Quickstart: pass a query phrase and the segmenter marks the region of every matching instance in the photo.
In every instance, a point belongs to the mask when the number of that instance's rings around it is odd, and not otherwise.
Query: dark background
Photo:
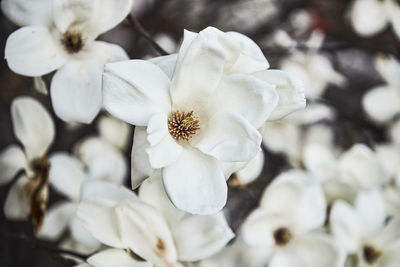
[[[291,31],[287,19],[294,10],[305,9],[312,15],[312,28],[322,30],[327,38],[321,50],[330,57],[336,69],[346,76],[348,83],[344,90],[340,90],[331,84],[321,100],[337,110],[337,119],[330,123],[335,134],[336,144],[345,149],[357,142],[363,142],[372,146],[377,142],[385,141],[386,137],[384,129],[371,123],[367,118],[360,104],[361,97],[367,89],[382,82],[373,66],[373,56],[378,52],[389,53],[399,57],[400,51],[399,42],[389,28],[373,37],[365,39],[356,35],[345,19],[345,12],[351,2],[344,0],[277,0],[278,15],[263,21],[257,21],[253,27],[243,29],[243,25],[228,13],[234,10],[249,10],[249,0],[201,0],[197,1],[181,0],[162,0],[158,1],[148,1],[144,8],[134,14],[151,36],[160,33],[167,33],[178,43],[181,39],[184,28],[197,32],[210,25],[215,26],[224,31],[230,30],[239,31],[247,35],[259,43],[269,37],[278,28]],[[4,58],[4,48],[8,35],[18,28],[0,13],[0,150],[17,141],[13,134],[9,108],[12,100],[17,96],[28,95],[40,100],[51,113],[56,123],[56,140],[49,153],[56,151],[70,151],[75,141],[92,134],[96,134],[95,123],[85,126],[73,131],[68,130],[65,124],[54,116],[49,98],[36,92],[33,88],[33,80],[14,73],[9,69]],[[0,208],[0,266],[74,266],[73,262],[62,258],[52,251],[57,244],[38,241],[33,236],[31,222],[21,222],[7,221]],[[230,188],[226,213],[230,224],[235,232],[243,220],[256,205],[264,188],[275,175],[290,167],[284,155],[278,155],[264,149],[266,156],[266,163],[261,177],[245,188]],[[116,28],[99,38],[123,46],[131,58],[139,58],[158,55],[149,43],[127,20]],[[279,47],[261,47],[272,66],[277,67],[277,63],[289,52]],[[0,187],[0,206],[2,207],[11,184]],[[62,197],[51,189],[50,204]],[[51,78],[51,74],[44,77],[48,83]],[[129,158],[130,144],[127,148],[127,158]]]

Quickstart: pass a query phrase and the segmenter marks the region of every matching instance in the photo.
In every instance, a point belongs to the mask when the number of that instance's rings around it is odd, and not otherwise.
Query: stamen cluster
[[[168,120],[168,128],[169,132],[174,139],[178,141],[183,140],[187,141],[196,134],[196,130],[200,129],[199,124],[199,120],[195,118],[192,111],[186,112],[176,111],[171,114]]]

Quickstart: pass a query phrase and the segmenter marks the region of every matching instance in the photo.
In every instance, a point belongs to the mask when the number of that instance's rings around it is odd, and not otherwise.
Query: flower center
[[[196,134],[197,130],[200,129],[199,124],[199,120],[194,116],[193,111],[186,112],[176,111],[169,116],[168,121],[168,129],[171,136],[177,141],[183,140],[187,141]]]
[[[366,262],[371,265],[375,263],[380,257],[382,253],[378,250],[372,246],[370,245],[364,245],[363,250],[363,256]]]
[[[84,43],[83,40],[82,35],[80,32],[76,31],[66,31],[68,32],[64,33],[61,39],[61,43],[62,43],[67,52],[71,54],[79,52],[83,47]]]
[[[288,228],[284,227],[281,227],[274,231],[273,235],[275,240],[275,244],[278,246],[284,246],[288,244],[292,238],[292,235]]]

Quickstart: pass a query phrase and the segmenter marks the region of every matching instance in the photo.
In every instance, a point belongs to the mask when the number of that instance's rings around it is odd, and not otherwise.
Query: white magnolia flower
[[[73,249],[86,253],[91,252],[98,248],[100,243],[91,236],[82,226],[76,216],[76,212],[81,195],[82,187],[85,182],[93,180],[109,181],[118,185],[122,185],[127,173],[127,164],[125,158],[119,150],[104,139],[99,137],[89,137],[78,143],[74,149],[76,156],[63,152],[56,152],[49,157],[50,165],[49,180],[51,185],[60,193],[66,197],[66,199],[58,202],[49,208],[46,214],[41,232],[39,236],[49,240],[57,240],[68,227],[72,236],[64,241],[64,246],[70,247],[73,243]]]
[[[221,212],[213,215],[200,216],[187,214],[175,208],[170,202],[163,188],[160,176],[147,179],[140,188],[139,197],[127,189],[122,187],[111,186],[104,182],[94,182],[86,184],[83,193],[84,200],[79,206],[78,215],[87,229],[100,241],[111,248],[99,252],[88,258],[88,263],[96,267],[121,266],[180,266],[186,262],[197,261],[210,256],[221,250],[233,236],[232,232],[226,222],[225,218]],[[139,261],[137,255],[144,260]]]
[[[400,5],[397,1],[391,0],[355,0],[351,8],[350,16],[351,22],[356,32],[362,36],[368,37],[377,33],[383,30],[389,22],[391,24],[394,31],[398,38],[400,38]]]
[[[241,266],[257,267],[258,266],[281,267],[292,266],[290,267],[303,266],[314,267],[342,266],[344,260],[342,254],[332,238],[320,230],[323,226],[325,221],[327,206],[321,186],[311,182],[304,172],[293,170],[279,175],[266,190],[260,203],[260,207],[253,211],[243,224],[240,234],[242,236],[244,243],[253,248],[256,248],[263,253],[259,257],[264,258],[264,262],[258,262],[254,264],[247,263]]]
[[[305,94],[308,99],[317,99],[321,97],[329,83],[334,84],[341,87],[346,81],[345,77],[334,69],[329,59],[316,51],[300,52],[302,51],[296,51],[281,62],[281,68],[304,82]]]
[[[400,265],[400,217],[394,217],[387,223],[387,215],[385,209],[385,204],[380,192],[376,190],[370,191],[360,192],[353,206],[343,201],[339,200],[335,202],[331,210],[330,221],[330,228],[332,233],[342,248],[349,254],[356,254],[358,258],[358,262],[357,266],[368,267],[392,267]]]
[[[375,61],[375,67],[386,83],[386,85],[381,85],[373,88],[366,93],[362,100],[363,107],[369,116],[377,122],[386,122],[394,117],[395,115],[400,113],[400,78],[398,74],[400,73],[400,62],[393,57],[386,58],[381,56],[378,56]]]
[[[398,145],[400,145],[400,119],[397,119],[390,127],[389,131],[389,135],[392,142]]]
[[[197,34],[185,31],[184,40],[178,54],[157,58],[150,61],[136,60],[106,64],[103,80],[104,106],[112,114],[118,118],[136,126],[132,154],[133,165],[132,184],[134,189],[156,169],[161,169],[165,188],[171,200],[176,207],[194,214],[210,214],[219,211],[226,204],[227,190],[225,179],[255,156],[260,148],[261,136],[257,129],[268,119],[278,119],[297,109],[304,107],[305,101],[301,86],[287,74],[278,70],[267,70],[268,64],[259,47],[251,40],[245,36],[235,32],[225,33],[210,27]]]
[[[33,222],[36,230],[40,230],[46,208],[48,197],[49,162],[48,161],[47,152],[55,137],[55,129],[53,121],[46,109],[35,99],[28,97],[18,97],[12,102],[11,109],[11,113],[13,128],[15,135],[22,145],[23,149],[16,145],[10,145],[0,154],[0,185],[10,181],[22,170],[24,171],[13,185],[8,193],[4,206],[4,212],[6,217],[10,219],[26,219],[32,212]]]
[[[127,55],[121,47],[101,41],[94,41],[98,36],[114,27],[122,21],[130,11],[132,4],[132,0],[97,0],[93,1],[75,0],[4,0],[1,4],[2,9],[9,19],[23,27],[14,32],[8,37],[5,49],[5,57],[10,68],[16,73],[33,77],[41,76],[57,70],[52,80],[50,91],[53,107],[57,116],[66,121],[75,121],[88,123],[92,121],[100,110],[102,102],[101,79],[104,63],[128,59]]]
[[[372,190],[383,186],[388,183],[390,177],[388,172],[383,165],[377,154],[364,144],[355,144],[348,150],[343,153],[337,158],[328,147],[316,144],[306,146],[303,157],[305,165],[315,179],[323,185],[327,200],[331,203],[338,199],[342,199],[352,203],[359,190]]]

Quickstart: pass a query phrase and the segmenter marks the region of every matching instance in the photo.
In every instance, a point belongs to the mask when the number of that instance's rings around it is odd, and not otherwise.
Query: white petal
[[[400,86],[400,79],[397,74],[400,72],[400,62],[394,57],[393,56],[387,57],[380,55],[379,54],[376,58],[375,63],[375,67],[379,73],[390,86],[395,88]],[[385,3],[389,3],[391,1],[385,1]],[[397,9],[399,9],[400,10],[398,6]]]
[[[12,180],[19,171],[27,168],[28,166],[27,160],[21,148],[15,145],[10,145],[1,151],[0,158],[0,185],[5,184]]]
[[[222,209],[226,202],[227,194],[227,187],[222,169],[218,162],[213,158],[195,150],[184,149],[179,159],[168,167],[163,168],[162,176],[165,188],[168,195],[173,204],[178,208],[193,214],[198,214],[203,215],[216,213]]]
[[[278,229],[284,227],[290,230],[294,222],[291,222],[290,219],[284,217],[277,213],[272,213],[260,208],[253,211],[246,220],[243,225],[241,231],[243,239],[248,245],[253,246],[264,246],[269,249],[265,251],[271,250],[275,243],[274,236],[274,232]]]
[[[102,66],[93,61],[89,61],[69,60],[61,69],[57,71],[52,80],[51,87],[51,97],[54,110],[58,117],[67,122],[77,122],[90,123],[96,116],[100,110],[102,102],[101,80],[102,78]]]
[[[132,8],[133,0],[115,0],[111,1],[105,0],[96,0],[94,4],[95,6],[95,13],[91,19],[91,23],[92,31],[98,34],[100,34],[108,31],[116,26],[124,20],[126,16],[130,13]]]
[[[196,145],[201,151],[222,161],[232,162],[233,161],[248,161],[253,158],[257,153],[259,151],[262,138],[260,133],[246,120],[241,116],[236,113],[223,111],[215,114],[208,122],[206,131],[202,134],[201,139]]]
[[[35,25],[49,25],[51,18],[52,0],[34,0],[30,1],[18,0],[3,0],[1,3],[1,8],[4,14],[12,21],[16,24],[20,26]]]
[[[209,27],[199,33],[195,39],[190,43],[189,47],[183,48],[185,50],[179,52],[178,58],[171,87],[171,95],[174,105],[181,106],[189,102],[196,101],[207,101],[209,96],[215,91],[219,83],[225,69],[229,69],[235,61],[239,55],[239,49],[226,34],[213,27]]]
[[[322,181],[336,178],[335,175],[338,175],[336,171],[336,160],[331,150],[323,145],[317,144],[311,144],[304,147],[303,153],[303,160],[307,170],[311,171],[315,176],[318,180]]]
[[[180,221],[173,229],[174,240],[177,247],[179,261],[195,261],[207,258],[212,255],[218,252],[235,236],[229,227],[223,214],[221,212],[214,215],[200,216],[202,215],[189,216]]]
[[[386,86],[380,86],[372,89],[366,93],[362,100],[363,108],[371,118],[378,122],[384,122],[389,120],[398,113],[400,112],[400,94],[397,89]]]
[[[49,180],[52,186],[54,186],[58,191],[67,196],[73,200],[78,200],[79,198],[82,183],[84,182],[87,176],[84,172],[84,167],[82,163],[76,158],[66,153],[59,152],[50,156],[50,165]]]
[[[18,97],[12,102],[11,109],[11,113],[14,132],[16,136],[23,145],[29,161],[37,157],[41,157],[46,153],[53,141],[55,136],[55,128],[52,119],[46,109],[35,99],[28,97]]]
[[[118,184],[122,184],[125,177],[127,173],[127,164],[126,160],[120,151],[102,139],[97,137],[89,137],[79,144],[76,154],[88,168],[88,174],[91,179],[102,180],[110,181]]]
[[[99,65],[103,69],[104,64],[111,62],[115,62],[130,59],[126,53],[123,48],[118,45],[113,44],[102,41],[95,41],[87,44],[83,49],[77,56],[81,60],[91,60],[96,61]]]
[[[164,72],[169,78],[171,81],[173,76],[178,55],[176,52],[175,54],[174,54],[163,56],[152,58],[149,61],[157,65],[160,69],[164,71]]]
[[[387,217],[384,200],[381,192],[377,190],[370,191],[360,191],[355,201],[354,206],[358,213],[361,217],[364,225],[364,227],[368,228],[372,231],[378,230],[378,229],[382,228],[384,224]]]
[[[279,96],[279,100],[277,105],[270,117],[269,120],[275,120],[280,119],[289,114],[297,110],[305,107],[306,103],[304,92],[304,87],[300,80],[296,79],[294,76],[290,75],[286,72],[278,70],[266,70],[259,72],[255,73],[254,76],[272,85],[276,85],[275,89]]]
[[[122,202],[115,208],[120,222],[121,236],[123,241],[129,249],[141,257],[157,266],[170,266],[176,262],[176,251],[173,239],[167,223],[159,212],[151,206],[141,201],[130,199]]]
[[[127,252],[121,249],[105,249],[91,256],[87,259],[88,263],[89,263],[95,267],[150,267],[154,266],[150,263],[136,260],[133,257],[129,256]]]
[[[388,13],[388,16],[395,34],[396,34],[397,38],[400,38],[400,5],[397,3],[393,1],[385,1],[387,13]]]
[[[240,48],[240,52],[241,52],[239,57],[235,63],[228,71],[230,73],[252,73],[258,71],[265,70],[269,68],[269,64],[267,60],[263,54],[259,46],[252,40],[246,36],[240,33],[236,32],[227,32],[226,35],[233,39],[237,44]]]
[[[296,229],[301,232],[306,232],[321,227],[325,221],[326,211],[326,202],[322,188],[319,184],[308,183],[302,180],[308,180],[308,177],[304,177],[303,173],[296,171],[283,173],[278,177],[274,181],[266,190],[261,200],[260,205],[266,210],[280,214],[293,219],[291,220],[296,221]]]
[[[345,258],[343,254],[330,236],[319,234],[309,234],[293,240],[287,251],[283,251],[276,254],[272,259],[269,265],[271,267],[339,267],[343,266]]]
[[[7,195],[4,205],[4,214],[7,219],[22,220],[27,218],[30,213],[30,207],[28,198],[25,192],[25,187],[30,180],[30,179],[25,176],[21,176],[11,187]]]
[[[364,144],[355,144],[347,151],[340,156],[338,164],[341,174],[340,179],[348,184],[360,187],[364,189],[374,189],[378,186],[383,185],[389,178],[388,174],[379,160],[375,153],[368,147]]]
[[[379,232],[379,233],[374,240],[374,244],[376,244],[379,246],[387,246],[397,242],[400,238],[400,217],[397,215],[390,219],[390,220],[383,230]]]
[[[27,26],[22,28],[21,28],[14,32],[8,37],[5,49],[5,57],[10,68],[10,69],[19,74],[33,77],[40,76],[51,72],[61,67],[66,61],[66,56],[62,51],[60,46],[47,28],[39,26]],[[33,54],[32,51],[36,51]]]
[[[230,111],[237,112],[250,122],[256,129],[260,128],[263,123],[269,118],[277,105],[279,97],[275,89],[275,86],[249,75],[233,74],[222,79],[216,94],[212,99],[216,110],[221,111]]]
[[[46,95],[48,95],[48,91],[46,83],[43,79],[42,77],[35,77],[33,78],[34,82],[34,89],[38,91],[40,93]]]
[[[101,199],[106,200],[117,203],[125,199],[136,198],[136,196],[134,192],[123,186],[108,182],[104,181],[99,181],[93,180],[85,182],[82,186],[81,193],[81,201],[88,200],[97,200]]]
[[[84,201],[79,204],[77,214],[78,218],[82,221],[82,223],[86,230],[94,236],[98,240],[106,245],[118,248],[124,248],[126,247],[121,238],[120,226],[113,205],[116,203],[112,203],[105,201],[98,201]]]
[[[350,253],[354,253],[358,249],[359,243],[363,234],[363,223],[358,216],[354,209],[347,203],[341,200],[338,200],[333,204],[330,215],[330,228],[331,232],[335,238],[338,242],[338,244]]]
[[[254,158],[250,160],[248,164],[242,169],[240,171],[236,172],[237,179],[239,180],[240,184],[245,185],[250,183],[260,176],[261,173],[264,165],[264,153],[260,150]]]
[[[141,126],[145,126],[152,115],[159,112],[164,112],[168,114],[170,111],[170,101],[169,92],[170,80],[162,70],[151,62],[139,60],[126,61],[106,64],[103,76],[103,87],[104,107],[113,115],[122,120],[135,125]]]
[[[127,124],[113,117],[109,116],[102,116],[97,123],[97,127],[100,137],[119,149],[124,150],[126,149],[127,144],[130,140],[131,136],[131,127]]]
[[[396,120],[391,126],[390,131],[390,136],[392,140],[395,144],[400,145],[400,120]]]
[[[84,247],[93,250],[91,251],[96,250],[100,248],[101,244],[84,226],[81,220],[80,220],[75,212],[71,218],[70,217],[69,230],[70,234],[74,241],[78,242],[79,244],[84,246]]]
[[[152,177],[150,177],[143,182],[139,190],[139,198],[148,204],[156,208],[164,217],[170,225],[174,225],[186,214],[180,210],[173,206],[166,193],[161,179],[160,172],[156,172]]]
[[[151,166],[149,160],[148,153],[147,155],[146,149],[150,146],[147,140],[147,136],[146,127],[135,127],[133,144],[131,154],[131,185],[134,190],[147,178],[152,175],[154,170]]]
[[[182,146],[177,143],[172,137],[169,133],[168,128],[168,116],[164,113],[157,113],[150,118],[147,130],[148,135],[147,138],[150,144],[150,148],[145,149],[149,156],[149,161],[152,168],[156,169],[168,166],[178,159],[183,150]]]
[[[353,26],[357,33],[363,36],[369,36],[374,34],[382,30],[386,26],[387,22],[387,14],[385,13],[384,6],[380,1],[374,0],[356,0],[353,5],[351,12],[351,21]]]
[[[87,1],[80,1],[78,0],[74,1],[58,0],[54,2],[53,14],[57,28],[62,32],[66,31],[70,28],[75,27],[81,30],[92,39],[95,39],[98,35],[107,31],[113,28],[121,22],[128,14],[131,10],[132,6],[132,0],[123,0],[109,1],[105,0]]]
[[[55,240],[60,237],[62,233],[66,230],[68,224],[73,214],[76,210],[77,206],[75,203],[67,201],[60,201],[49,208],[46,213],[44,220],[43,225],[40,231],[39,237],[49,240]]]

